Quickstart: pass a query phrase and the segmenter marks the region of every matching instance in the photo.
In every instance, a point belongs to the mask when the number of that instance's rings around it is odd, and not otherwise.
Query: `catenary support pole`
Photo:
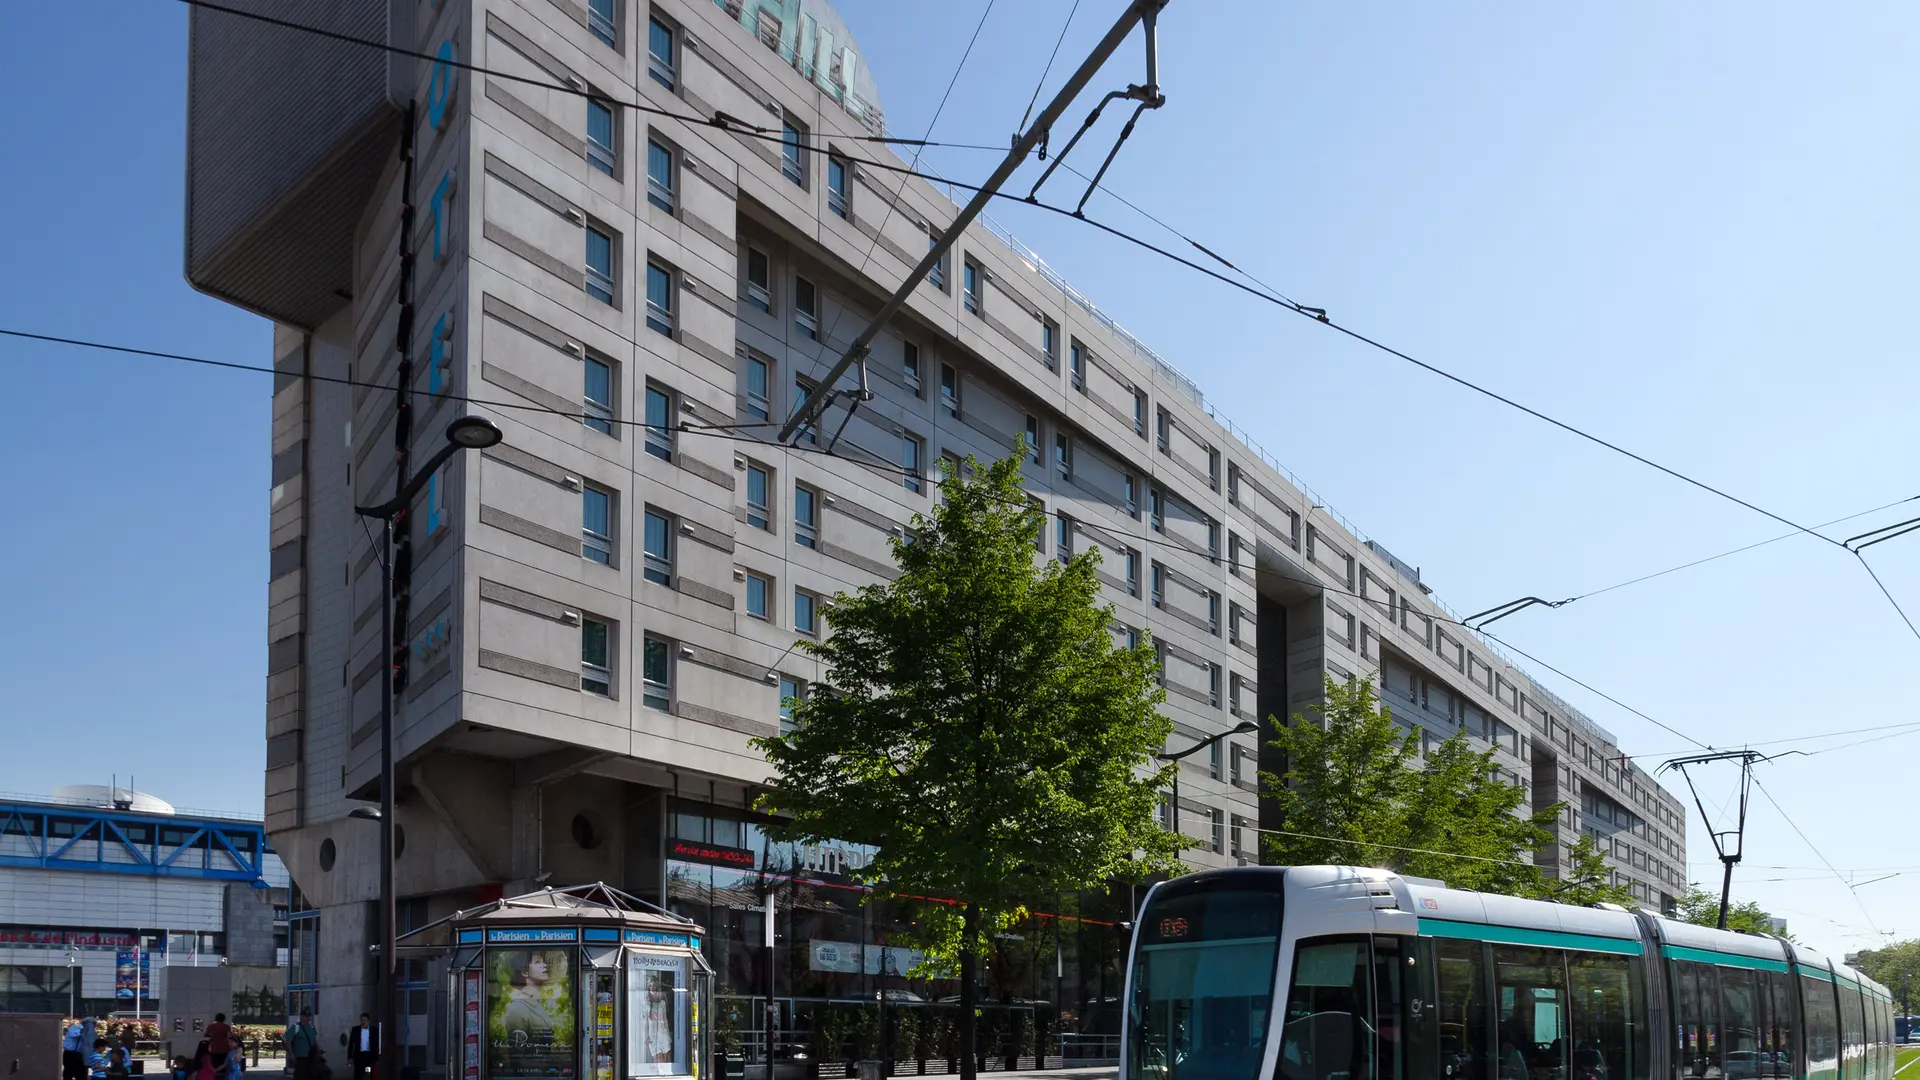
[[[1138,24],[1157,15],[1169,0],[1131,0],[1124,12],[1013,147],[1011,151],[934,243],[819,384],[816,392],[787,420],[777,436],[782,443],[792,439],[795,433],[816,420],[830,398],[833,386],[854,363],[863,361],[874,338],[895,315],[934,266],[945,257],[966,227],[973,221]],[[1148,83],[1129,87],[1125,95],[1154,108],[1165,101],[1157,85],[1156,49],[1148,42]]]

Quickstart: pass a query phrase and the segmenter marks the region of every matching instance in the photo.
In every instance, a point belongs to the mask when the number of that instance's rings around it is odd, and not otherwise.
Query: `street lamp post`
[[[497,444],[504,438],[498,426],[483,417],[465,416],[451,421],[445,430],[447,443],[411,477],[405,477],[391,500],[371,506],[355,506],[356,515],[381,520],[384,529],[380,544],[383,591],[381,648],[389,654],[389,673],[382,683],[381,707],[380,806],[377,815],[366,808],[357,809],[349,816],[378,819],[380,830],[380,913],[381,935],[378,996],[380,1050],[384,1065],[395,1060],[389,1041],[398,1030],[395,985],[397,970],[397,898],[395,880],[396,815],[394,805],[396,786],[394,754],[394,693],[392,663],[395,586],[393,551],[396,522],[404,517],[416,495],[440,467],[461,450],[486,448]],[[388,1080],[395,1080],[398,1074],[388,1066],[381,1073]]]
[[[1252,721],[1243,721],[1235,727],[1198,741],[1186,749],[1173,753],[1162,753],[1156,756],[1162,761],[1177,762],[1210,747],[1235,734],[1251,734],[1259,731],[1259,725]],[[1177,834],[1180,830],[1179,770],[1176,766],[1172,780],[1172,801],[1169,814],[1170,829]]]
[[[70,997],[69,1018],[78,1018],[77,998],[78,980],[79,976],[78,967],[78,959],[70,949],[66,958],[69,971]]]

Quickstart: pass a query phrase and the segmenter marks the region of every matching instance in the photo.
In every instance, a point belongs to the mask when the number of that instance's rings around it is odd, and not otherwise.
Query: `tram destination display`
[[[572,949],[494,949],[489,951],[488,970],[487,1076],[496,1079],[573,1077],[577,1072],[574,968]]]

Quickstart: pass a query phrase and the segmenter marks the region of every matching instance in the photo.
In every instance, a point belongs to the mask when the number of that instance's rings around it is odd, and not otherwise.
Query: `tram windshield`
[[[1128,1021],[1126,1080],[1243,1080],[1258,1075],[1272,1001],[1281,919],[1281,898],[1278,892],[1245,888],[1174,892],[1165,887],[1140,917]]]

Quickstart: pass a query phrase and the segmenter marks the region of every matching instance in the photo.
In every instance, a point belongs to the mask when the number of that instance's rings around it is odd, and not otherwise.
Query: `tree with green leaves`
[[[1920,986],[1920,940],[1908,940],[1891,943],[1880,949],[1864,950],[1859,953],[1857,967],[1871,978],[1887,988],[1899,1004],[1899,1012],[1903,1015],[1910,1013],[1910,992]]]
[[[836,596],[828,608],[829,635],[800,645],[827,667],[823,685],[795,707],[792,731],[755,740],[775,772],[758,806],[780,818],[769,830],[785,840],[855,840],[878,848],[862,876],[880,895],[952,897],[955,905],[926,905],[946,916],[920,920],[921,945],[956,962],[961,994],[962,1077],[973,1080],[978,959],[991,934],[1023,917],[1028,903],[1103,885],[1110,879],[1175,870],[1180,841],[1156,823],[1155,812],[1168,769],[1155,760],[1170,732],[1151,644],[1125,650],[1113,639],[1113,610],[1099,603],[1093,551],[1060,562],[1035,560],[1036,531],[1045,525],[1020,485],[1024,448],[1006,459],[956,476],[944,462],[941,496],[929,515],[916,515],[908,537],[893,540],[896,580]]]
[[[1683,921],[1706,927],[1718,927],[1720,899],[1717,894],[1691,887],[1678,904],[1677,917]],[[1728,911],[1727,929],[1752,933],[1773,933],[1774,918],[1754,901],[1730,903]]]
[[[1533,861],[1533,853],[1553,842],[1549,827],[1562,808],[1559,804],[1529,813],[1524,809],[1526,791],[1499,778],[1492,749],[1475,751],[1460,730],[1422,755],[1423,731],[1400,727],[1367,680],[1341,682],[1328,677],[1316,719],[1297,713],[1290,725],[1276,725],[1272,744],[1285,756],[1286,775],[1262,774],[1263,793],[1278,813],[1275,830],[1263,834],[1263,862],[1291,865],[1325,863],[1384,867],[1409,875],[1442,879],[1454,887],[1577,903],[1631,900],[1629,891],[1612,885],[1589,841],[1568,880],[1551,881]]]

